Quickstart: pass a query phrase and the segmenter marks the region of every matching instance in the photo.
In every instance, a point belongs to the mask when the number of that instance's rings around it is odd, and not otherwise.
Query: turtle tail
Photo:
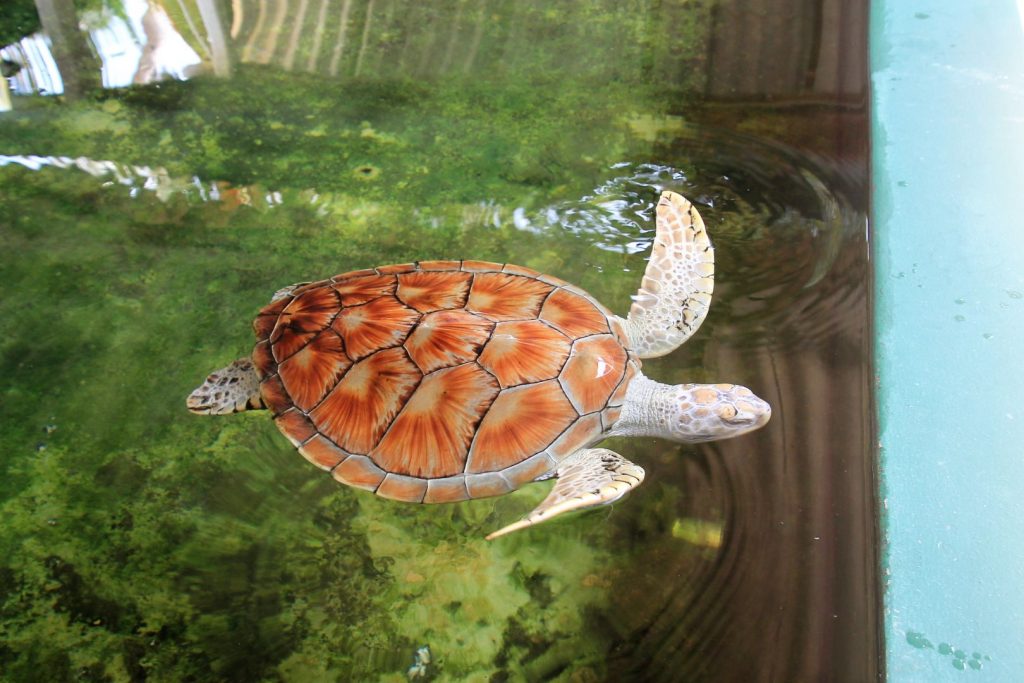
[[[260,393],[260,380],[250,359],[244,358],[235,361],[226,367],[215,371],[208,376],[204,382],[189,395],[186,401],[187,408],[193,413],[207,415],[224,415],[249,410],[266,409]]]

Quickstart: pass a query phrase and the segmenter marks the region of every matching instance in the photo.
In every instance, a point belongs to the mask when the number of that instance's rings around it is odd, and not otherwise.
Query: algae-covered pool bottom
[[[207,79],[105,93],[101,99],[67,106],[38,105],[7,115],[0,130],[0,264],[3,371],[0,566],[0,666],[12,680],[791,680],[825,671],[872,672],[875,606],[863,210],[829,167],[777,146],[685,126],[660,90],[608,85],[602,92],[459,82],[400,88],[362,83],[335,91],[267,69],[243,70],[230,81]],[[502,498],[439,506],[404,505],[339,485],[300,458],[261,412],[210,421],[187,413],[183,399],[209,370],[249,352],[252,316],[280,286],[364,267],[419,259],[474,258],[516,263],[575,282],[622,315],[639,283],[653,234],[653,206],[661,189],[676,190],[698,203],[717,249],[716,291],[708,321],[681,351],[644,364],[645,374],[664,382],[725,381],[747,384],[773,404],[774,420],[760,433],[697,448],[642,438],[609,445],[647,470],[647,482],[619,503],[487,543],[483,535],[534,507],[551,484],[538,484]],[[288,95],[272,102],[252,94],[270,90]]]

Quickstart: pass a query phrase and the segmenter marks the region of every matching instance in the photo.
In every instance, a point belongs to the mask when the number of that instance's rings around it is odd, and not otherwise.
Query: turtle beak
[[[755,395],[751,394],[722,407],[719,412],[719,416],[724,422],[737,429],[737,433],[745,433],[762,427],[770,420],[772,411],[769,404]]]

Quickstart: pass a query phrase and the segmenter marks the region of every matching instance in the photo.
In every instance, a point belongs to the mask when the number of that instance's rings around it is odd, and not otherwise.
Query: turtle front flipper
[[[248,357],[234,361],[228,366],[210,374],[201,386],[194,390],[187,398],[186,405],[192,413],[209,415],[219,415],[265,408],[260,393],[260,381],[252,361]]]
[[[664,191],[657,206],[656,233],[651,256],[624,326],[633,351],[641,358],[658,357],[671,352],[688,339],[700,326],[707,314],[713,289],[714,252],[701,216],[693,204],[675,192]]]
[[[609,449],[597,448],[579,450],[562,462],[555,471],[556,483],[546,498],[525,518],[488,535],[486,539],[491,540],[514,531],[548,520],[562,513],[614,502],[644,481],[645,471],[640,467]]]

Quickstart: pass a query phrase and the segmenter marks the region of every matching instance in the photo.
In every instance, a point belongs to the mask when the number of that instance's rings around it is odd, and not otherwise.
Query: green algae
[[[7,218],[1,246],[19,259],[4,259],[2,276],[18,297],[4,297],[1,314],[13,331],[3,339],[5,463],[2,512],[11,522],[0,540],[8,586],[2,614],[5,668],[13,672],[45,671],[48,677],[262,680],[404,679],[416,648],[430,646],[438,680],[601,678],[608,647],[641,624],[617,622],[617,613],[661,589],[658,572],[642,572],[653,557],[678,571],[714,557],[676,533],[676,520],[685,514],[677,487],[657,480],[658,459],[677,467],[676,447],[619,440],[609,446],[653,469],[641,496],[614,508],[615,525],[603,523],[608,511],[586,513],[488,544],[481,537],[536,505],[549,485],[536,485],[506,497],[451,506],[408,506],[339,486],[303,461],[259,412],[210,420],[185,413],[182,399],[209,370],[249,351],[249,317],[283,284],[377,263],[469,255],[517,262],[576,281],[623,313],[644,258],[594,248],[591,236],[556,230],[533,232],[514,228],[510,207],[453,203],[423,208],[336,193],[314,208],[308,190],[286,189],[275,206],[192,201],[184,194],[137,193],[70,169],[29,170],[4,168]],[[715,379],[713,368],[696,368],[704,340],[694,339],[690,366],[651,362],[651,375]],[[726,241],[740,227],[723,221],[716,232]]]
[[[17,42],[24,37],[40,30],[41,27],[34,0],[11,0],[0,5],[0,44],[5,45]]]
[[[590,512],[488,544],[482,536],[523,514],[544,496],[548,485],[535,485],[507,497],[449,506],[409,506],[340,486],[302,461],[261,412],[208,420],[187,414],[182,400],[208,371],[249,351],[249,317],[283,284],[374,264],[462,256],[517,262],[576,281],[623,313],[644,258],[594,248],[591,236],[556,230],[533,232],[515,228],[511,206],[436,200],[434,206],[399,195],[387,202],[334,190],[316,205],[310,190],[284,187],[278,204],[198,201],[183,192],[137,192],[69,168],[32,171],[12,166],[0,169],[5,215],[0,248],[19,257],[2,259],[0,276],[11,293],[0,304],[8,332],[3,339],[3,437],[8,449],[0,491],[6,528],[0,538],[0,569],[6,588],[0,613],[0,661],[16,680],[41,671],[48,680],[404,680],[416,649],[429,645],[435,680],[600,680],[608,647],[638,624],[616,624],[616,609],[656,587],[631,576],[646,564],[631,539],[645,538],[645,550],[678,568],[705,557],[674,540],[680,493],[671,485],[645,484],[644,498],[616,508],[616,527],[602,523],[605,511]],[[677,456],[672,446],[622,441],[610,446],[644,463],[653,452]],[[564,187],[520,190],[522,202],[556,202]],[[713,373],[689,367],[691,377]]]
[[[213,230],[205,218],[222,209],[214,204],[173,206],[148,193],[126,203],[115,188],[98,188],[56,169],[37,173],[5,168],[4,203],[11,209],[2,247],[21,258],[4,260],[3,280],[19,297],[4,297],[3,317],[16,333],[4,339],[4,437],[12,457],[5,460],[2,551],[5,582],[0,658],[11,675],[118,680],[257,679],[328,680],[404,670],[415,648],[429,643],[439,668],[454,680],[501,668],[530,676],[586,662],[599,667],[600,643],[581,639],[583,605],[602,601],[597,590],[578,590],[584,578],[609,560],[593,537],[540,536],[501,544],[486,544],[481,536],[529,508],[544,492],[524,490],[518,498],[440,507],[403,506],[338,486],[303,463],[260,413],[213,421],[195,418],[183,410],[183,396],[212,366],[247,352],[249,316],[278,285],[312,273],[328,273],[377,262],[466,253],[551,266],[547,240],[506,230],[468,230],[456,221],[436,231],[437,246],[422,245],[417,223],[399,218],[405,210],[356,200],[323,216],[295,208],[238,211]],[[538,641],[562,656],[534,654]]]
[[[656,557],[700,561],[670,533],[680,511],[678,490],[654,483],[614,532],[598,510],[490,544],[482,536],[523,514],[546,494],[545,484],[506,497],[451,506],[408,506],[339,486],[304,462],[260,412],[209,421],[186,413],[183,398],[210,370],[249,352],[249,319],[279,286],[357,268],[416,259],[468,257],[520,263],[574,281],[623,313],[642,269],[642,256],[595,248],[593,236],[560,229],[519,229],[513,214],[581,199],[615,174],[609,167],[625,159],[644,159],[681,129],[665,85],[584,72],[584,64],[650,73],[668,48],[660,42],[624,41],[623,61],[580,60],[578,81],[561,78],[555,49],[584,36],[562,25],[576,16],[562,5],[528,11],[520,32],[542,26],[552,35],[549,51],[504,69],[531,68],[529,79],[355,80],[331,82],[266,66],[241,65],[229,82],[207,78],[99,93],[92,100],[59,106],[47,101],[24,102],[0,125],[0,153],[112,161],[116,171],[90,174],[71,168],[0,167],[0,317],[5,327],[0,343],[0,433],[6,450],[0,482],[0,667],[11,680],[406,680],[417,648],[430,647],[429,680],[600,680],[610,645],[632,626],[616,622],[615,608],[653,586],[628,578],[643,563],[629,538],[647,538]],[[656,23],[651,14],[585,10],[587,25],[606,35],[641,36]],[[162,183],[154,192],[116,178],[146,166]],[[219,187],[219,199],[199,198],[194,180]],[[622,453],[668,449],[615,443]]]

